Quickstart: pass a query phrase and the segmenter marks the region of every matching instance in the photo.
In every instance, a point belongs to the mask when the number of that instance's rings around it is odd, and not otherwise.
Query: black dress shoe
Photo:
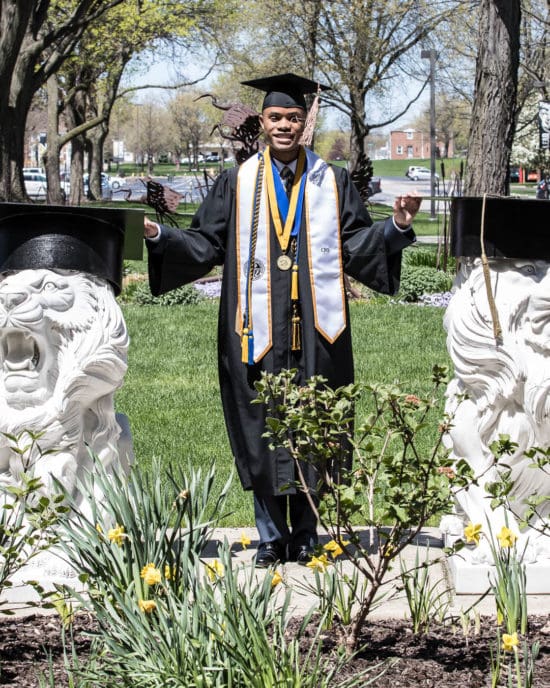
[[[296,562],[300,565],[304,566],[308,564],[311,560],[314,554],[314,549],[309,545],[303,545],[296,547],[291,550],[291,560]]]
[[[255,565],[258,568],[266,568],[284,562],[285,556],[284,558],[285,548],[281,543],[275,542],[266,542],[268,543],[263,543],[258,547]]]

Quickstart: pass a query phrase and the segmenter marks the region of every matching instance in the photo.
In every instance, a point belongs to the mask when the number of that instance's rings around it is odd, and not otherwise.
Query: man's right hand
[[[157,236],[159,232],[159,228],[158,224],[150,220],[144,215],[144,234],[145,238],[149,239],[153,239]]]

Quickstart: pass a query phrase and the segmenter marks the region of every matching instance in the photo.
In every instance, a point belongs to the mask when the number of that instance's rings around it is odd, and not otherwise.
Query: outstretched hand
[[[145,238],[152,238],[156,237],[159,231],[158,225],[150,220],[144,215],[144,234]]]
[[[394,213],[393,217],[397,226],[404,229],[410,226],[420,207],[423,198],[414,192],[413,192],[400,196],[396,197],[393,206]]]

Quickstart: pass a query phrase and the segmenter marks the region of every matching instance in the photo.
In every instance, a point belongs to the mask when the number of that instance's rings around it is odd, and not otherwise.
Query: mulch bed
[[[392,660],[385,674],[373,683],[378,688],[479,688],[491,685],[490,674],[491,664],[489,646],[494,637],[494,620],[483,618],[480,633],[476,635],[472,625],[466,637],[460,627],[436,625],[427,635],[414,636],[407,621],[390,619],[370,621],[366,627],[363,650],[339,676],[343,678],[385,660]],[[39,687],[37,672],[48,671],[47,653],[51,653],[54,669],[56,688],[64,688],[68,685],[63,669],[63,653],[59,616],[34,615],[26,617],[9,617],[0,621],[0,684],[23,688]],[[548,617],[530,617],[529,637],[531,642],[538,640],[540,644],[539,656],[536,662],[534,688],[550,688],[550,621]],[[84,661],[89,647],[86,631],[93,629],[93,623],[89,617],[82,615],[75,622],[75,639],[79,658]],[[335,646],[335,638],[328,632],[323,640],[328,654]]]

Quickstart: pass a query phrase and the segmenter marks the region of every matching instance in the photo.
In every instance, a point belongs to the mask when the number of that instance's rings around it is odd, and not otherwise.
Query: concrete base
[[[456,594],[483,594],[490,588],[490,580],[494,575],[494,566],[484,563],[473,563],[460,554],[449,556],[448,565],[452,583]],[[550,559],[526,564],[527,594],[533,595],[550,594]]]
[[[9,608],[30,605],[35,605],[41,602],[44,596],[39,594],[34,585],[29,584],[30,581],[41,586],[46,593],[55,591],[58,587],[67,586],[80,591],[85,587],[78,579],[77,573],[59,556],[52,552],[41,552],[9,579],[13,585],[5,588],[0,598],[0,607]]]

